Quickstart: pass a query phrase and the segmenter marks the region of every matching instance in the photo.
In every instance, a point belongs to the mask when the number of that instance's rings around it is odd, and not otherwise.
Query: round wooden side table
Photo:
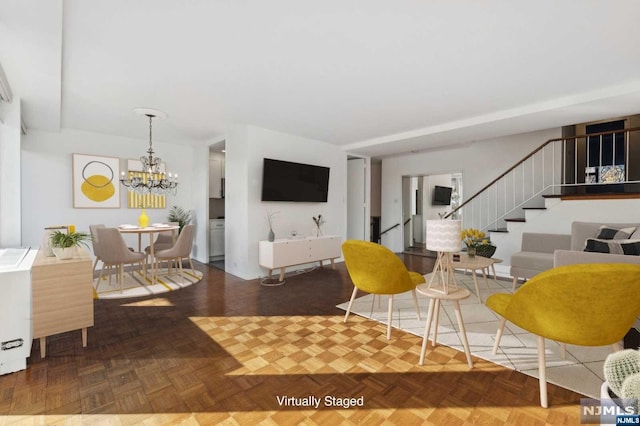
[[[422,345],[419,364],[423,366],[432,320],[435,315],[434,335],[432,341],[432,346],[436,345],[440,304],[443,300],[452,302],[454,306],[456,316],[460,330],[460,338],[462,342],[468,363],[469,368],[473,368],[473,364],[462,316],[460,309],[459,301],[470,297],[471,292],[465,288],[450,288],[448,294],[438,290],[438,286],[429,288],[427,283],[416,286],[416,291],[430,298],[428,314]]]

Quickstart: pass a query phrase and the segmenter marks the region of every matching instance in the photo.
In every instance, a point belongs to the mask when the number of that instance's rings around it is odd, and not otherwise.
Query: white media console
[[[319,261],[321,267],[324,260],[330,260],[331,264],[334,265],[334,259],[341,257],[341,247],[342,241],[340,236],[322,236],[318,237],[295,238],[289,239],[278,239],[272,242],[264,241],[259,242],[259,265],[269,270],[270,277],[274,269],[280,269],[280,275],[279,280],[283,282],[286,267],[300,265]]]

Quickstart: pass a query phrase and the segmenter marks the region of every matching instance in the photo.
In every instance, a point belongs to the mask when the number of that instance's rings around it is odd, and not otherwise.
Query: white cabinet
[[[0,285],[2,297],[0,299],[0,338],[2,345],[0,352],[0,374],[6,374],[27,369],[27,359],[30,355],[33,335],[32,284],[32,266],[39,250],[19,249],[0,249]],[[50,305],[50,310],[58,309],[56,305]]]
[[[268,268],[270,276],[274,269],[280,269],[280,281],[284,280],[284,275],[286,267],[304,264],[319,261],[322,267],[322,260],[330,260],[332,265],[334,264],[334,259],[341,257],[341,237],[337,236],[324,236],[317,237],[286,239],[279,239],[273,242],[265,241],[259,241],[259,262],[260,266]]]
[[[223,198],[223,194],[224,160],[220,158],[209,158],[209,198]]]
[[[211,219],[210,222],[210,257],[224,256],[225,252],[225,242],[224,219]]]

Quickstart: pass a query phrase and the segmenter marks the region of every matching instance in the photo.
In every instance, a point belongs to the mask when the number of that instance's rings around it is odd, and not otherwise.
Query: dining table
[[[146,227],[141,227],[133,225],[121,225],[116,228],[123,234],[137,234],[138,238],[138,252],[142,252],[142,235],[149,235],[149,250],[150,258],[155,262],[154,243],[154,235],[158,233],[171,231],[174,245],[175,243],[179,226],[177,225],[159,223],[155,223]]]

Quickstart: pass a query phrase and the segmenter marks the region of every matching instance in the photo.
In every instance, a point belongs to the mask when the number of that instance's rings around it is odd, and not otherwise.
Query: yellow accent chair
[[[507,320],[519,327],[538,336],[538,360],[540,395],[541,407],[548,408],[546,379],[545,338],[560,342],[563,355],[565,344],[585,346],[602,346],[613,345],[614,350],[620,350],[619,343],[632,326],[640,312],[640,265],[608,263],[610,264],[579,264],[557,267],[536,275],[523,285],[513,294],[500,293],[491,295],[486,301],[486,306],[502,316],[495,339],[493,353],[496,353]]]
[[[358,240],[347,240],[342,245],[342,252],[348,272],[354,285],[354,289],[343,321],[346,323],[354,300],[359,289],[365,292],[375,295],[390,295],[388,306],[387,340],[391,338],[391,324],[393,305],[393,295],[411,291],[416,308],[419,321],[420,313],[415,290],[417,285],[425,282],[424,277],[418,273],[408,271],[400,258],[389,249],[376,243]]]

